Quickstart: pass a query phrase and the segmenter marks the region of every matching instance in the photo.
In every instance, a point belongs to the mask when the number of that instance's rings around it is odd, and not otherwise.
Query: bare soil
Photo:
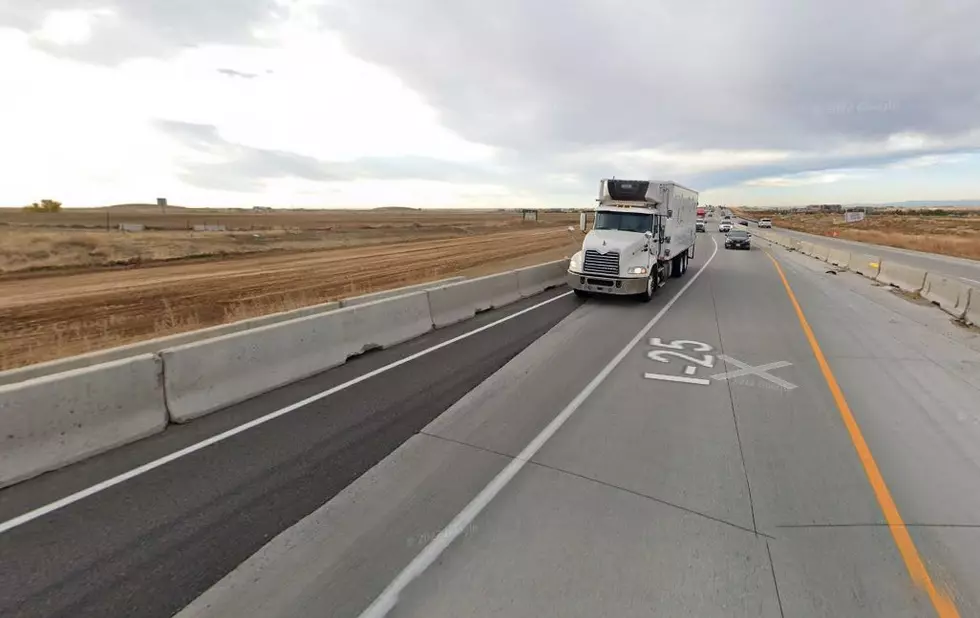
[[[100,263],[76,263],[63,259],[53,272],[22,270],[0,276],[0,369],[7,369],[179,332],[323,302],[339,298],[462,274],[472,276],[570,256],[581,244],[581,232],[567,230],[578,222],[575,214],[550,213],[537,222],[521,222],[516,213],[385,212],[367,216],[360,211],[360,221],[346,213],[322,212],[314,221],[334,220],[339,228],[353,231],[344,238],[317,238],[309,248],[291,246],[249,253],[232,259],[218,255],[195,259],[171,255],[175,262],[122,268]],[[195,237],[192,241],[206,247],[211,241]],[[24,227],[32,232],[49,233],[53,231]],[[152,239],[142,235],[140,241],[152,245]]]

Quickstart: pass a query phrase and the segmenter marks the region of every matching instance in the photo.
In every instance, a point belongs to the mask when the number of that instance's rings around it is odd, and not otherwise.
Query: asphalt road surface
[[[972,285],[980,285],[980,261],[895,248],[843,239],[809,234],[781,228],[774,228],[777,232],[807,241],[816,242],[847,251],[859,251],[887,259],[893,259],[898,262],[939,274],[956,277]]]
[[[829,275],[817,262],[756,240],[752,251],[712,251],[711,234],[702,235],[689,274],[668,284],[649,305],[623,299],[558,300],[226,441],[0,535],[0,616],[165,616],[185,606],[180,618],[231,616],[882,616],[980,616],[980,344],[976,335],[949,323],[936,308],[914,304],[851,274]],[[470,324],[359,361],[143,443],[0,492],[1,521],[158,455],[343,381],[475,326]],[[501,314],[477,317],[490,324]]]

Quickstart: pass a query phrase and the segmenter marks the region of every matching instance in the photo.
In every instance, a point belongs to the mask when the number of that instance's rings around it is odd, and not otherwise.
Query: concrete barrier
[[[964,317],[964,321],[971,325],[980,326],[980,288],[977,287],[969,286],[967,306]]]
[[[167,423],[160,359],[151,353],[8,385],[0,386],[0,487],[4,487],[81,460],[162,431]]]
[[[887,260],[879,262],[879,271],[875,281],[893,286],[905,291],[910,292],[917,293],[921,291],[924,285],[926,274],[925,270],[908,266],[892,261]]]
[[[516,270],[503,273],[472,279],[432,289],[427,292],[433,323],[437,329],[473,317],[476,313],[495,307],[503,306],[516,301],[521,298],[518,276]]]
[[[336,310],[343,335],[342,349],[346,359],[373,349],[382,349],[412,339],[432,330],[433,324],[426,291],[420,291]]]
[[[814,243],[806,241],[801,241],[799,251],[803,254],[808,256],[812,256],[814,248]]]
[[[828,261],[829,256],[830,252],[830,248],[825,245],[820,245],[814,244],[811,256],[822,261]]]
[[[466,277],[459,276],[434,281],[376,292],[346,299],[339,300],[340,307],[349,307],[409,293],[430,289],[444,285],[464,280]]]
[[[852,271],[869,278],[874,279],[878,276],[880,261],[880,257],[867,254],[851,253],[848,266],[848,270]]]
[[[11,384],[38,377],[148,353],[157,353],[163,350],[225,335],[250,330],[264,326],[331,311],[343,306],[352,306],[407,293],[423,290],[462,280],[465,277],[453,277],[447,279],[383,291],[339,301],[333,301],[296,309],[209,327],[145,341],[0,372],[0,385]]]
[[[231,334],[162,351],[167,406],[171,421],[180,423],[196,418],[343,364],[347,358],[367,350],[396,344],[428,332],[432,327],[426,293],[422,291],[367,303]]]
[[[101,363],[123,359],[142,354],[159,352],[165,349],[205,340],[233,333],[241,332],[267,325],[334,310],[339,307],[339,302],[333,301],[312,306],[195,330],[108,349],[65,358],[0,372],[0,385],[11,384],[38,377],[90,366]]]
[[[969,300],[970,288],[960,281],[932,273],[927,273],[921,293],[922,297],[932,302],[954,317],[959,319],[965,316]]]
[[[559,286],[565,283],[568,266],[568,261],[564,259],[516,270],[520,296],[525,297],[532,296],[550,288]]]
[[[832,264],[842,268],[847,268],[850,260],[850,252],[832,248],[829,253],[827,261]]]

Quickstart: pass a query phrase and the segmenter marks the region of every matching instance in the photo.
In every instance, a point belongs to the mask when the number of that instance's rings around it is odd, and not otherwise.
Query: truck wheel
[[[681,277],[684,273],[684,258],[682,254],[675,257],[671,262],[671,275],[673,278],[677,278]]]
[[[690,256],[686,253],[683,256],[682,274],[686,274],[686,273],[688,269]]]
[[[657,286],[655,280],[655,275],[650,275],[647,280],[647,286],[645,291],[639,295],[639,299],[643,302],[650,302],[654,296]]]
[[[588,298],[590,294],[587,291],[578,289],[573,289],[574,293],[577,297],[582,298]]]

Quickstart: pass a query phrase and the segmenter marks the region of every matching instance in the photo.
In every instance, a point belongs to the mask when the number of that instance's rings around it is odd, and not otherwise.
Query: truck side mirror
[[[648,241],[653,239],[653,232],[649,230],[647,230],[644,234]]]

